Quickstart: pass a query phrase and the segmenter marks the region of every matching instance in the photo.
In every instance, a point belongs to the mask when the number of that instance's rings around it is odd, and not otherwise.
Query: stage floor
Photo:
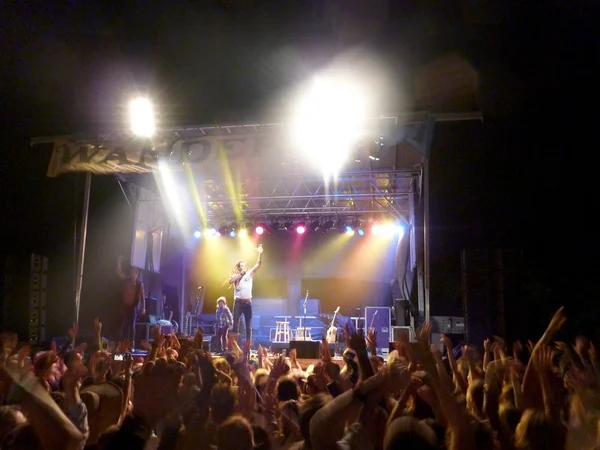
[[[322,359],[304,359],[298,358],[297,360],[302,368],[304,371],[311,365],[319,363]],[[336,363],[341,368],[344,366],[343,357],[333,357],[332,362]],[[274,356],[269,356],[269,360],[273,363],[280,355],[272,355]]]

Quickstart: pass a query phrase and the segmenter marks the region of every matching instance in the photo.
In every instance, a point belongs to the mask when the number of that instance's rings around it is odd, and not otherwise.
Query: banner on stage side
[[[208,176],[221,177],[227,173],[251,173],[256,176],[261,175],[279,176],[283,174],[305,173],[308,162],[279,135],[249,133],[245,134],[197,137],[193,138],[163,137],[152,141],[137,139],[123,139],[100,141],[77,141],[58,138],[54,143],[53,152],[47,174],[51,178],[67,172],[91,172],[97,174],[128,173],[146,173],[159,170],[159,164],[166,164],[172,171],[189,167],[195,172],[199,171]],[[427,156],[434,123],[423,122],[399,127],[387,136],[378,162],[370,161],[368,154],[360,155],[356,152],[368,152],[367,147],[357,145],[348,160],[352,170],[398,167],[404,163],[419,161],[415,156]]]

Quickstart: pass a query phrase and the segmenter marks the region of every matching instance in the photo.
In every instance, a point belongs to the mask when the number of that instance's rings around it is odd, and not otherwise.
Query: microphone
[[[197,290],[202,290],[203,288],[203,286],[199,286],[198,285]]]

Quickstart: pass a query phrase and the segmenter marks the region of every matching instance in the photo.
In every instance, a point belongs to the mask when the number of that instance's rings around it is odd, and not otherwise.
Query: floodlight
[[[131,101],[129,106],[130,124],[131,130],[136,136],[148,138],[153,136],[155,132],[155,123],[154,112],[152,104],[147,98],[140,97]]]
[[[362,126],[365,115],[365,97],[358,87],[348,80],[340,79],[332,79],[323,77],[315,79],[313,84],[298,105],[297,112],[294,122],[294,134],[293,139],[299,148],[311,159],[313,163],[320,167],[325,177],[335,176],[343,166],[346,161],[351,150],[354,146],[362,133]]]
[[[213,237],[217,235],[217,230],[215,228],[211,228],[207,230],[206,229],[205,234],[209,237]]]
[[[201,231],[197,230],[196,230],[193,235],[196,239],[200,238],[202,234],[201,235]]]
[[[299,234],[304,234],[306,230],[305,226],[303,225],[298,225],[296,228],[296,232]]]
[[[232,229],[229,234],[229,236],[233,238],[236,237],[236,231]]]
[[[258,235],[262,235],[264,232],[265,231],[263,227],[261,226],[257,226],[255,229],[256,234]]]
[[[365,234],[363,229],[361,228],[359,228],[358,231],[357,231],[360,236],[364,236],[364,234]]]
[[[241,230],[240,228],[239,234],[238,232],[239,237],[243,238],[247,237],[248,233],[247,229],[246,228],[242,228]]]

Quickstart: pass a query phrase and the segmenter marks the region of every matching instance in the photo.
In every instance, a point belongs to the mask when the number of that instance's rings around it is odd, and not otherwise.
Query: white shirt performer
[[[237,340],[239,329],[239,323],[242,314],[244,315],[246,330],[246,341],[251,343],[252,335],[252,293],[253,279],[254,275],[262,263],[263,248],[261,243],[256,250],[258,253],[258,259],[256,264],[249,270],[246,269],[246,263],[243,261],[238,262],[234,267],[233,272],[229,280],[229,284],[233,285],[234,289],[233,327],[230,334],[232,340]]]

